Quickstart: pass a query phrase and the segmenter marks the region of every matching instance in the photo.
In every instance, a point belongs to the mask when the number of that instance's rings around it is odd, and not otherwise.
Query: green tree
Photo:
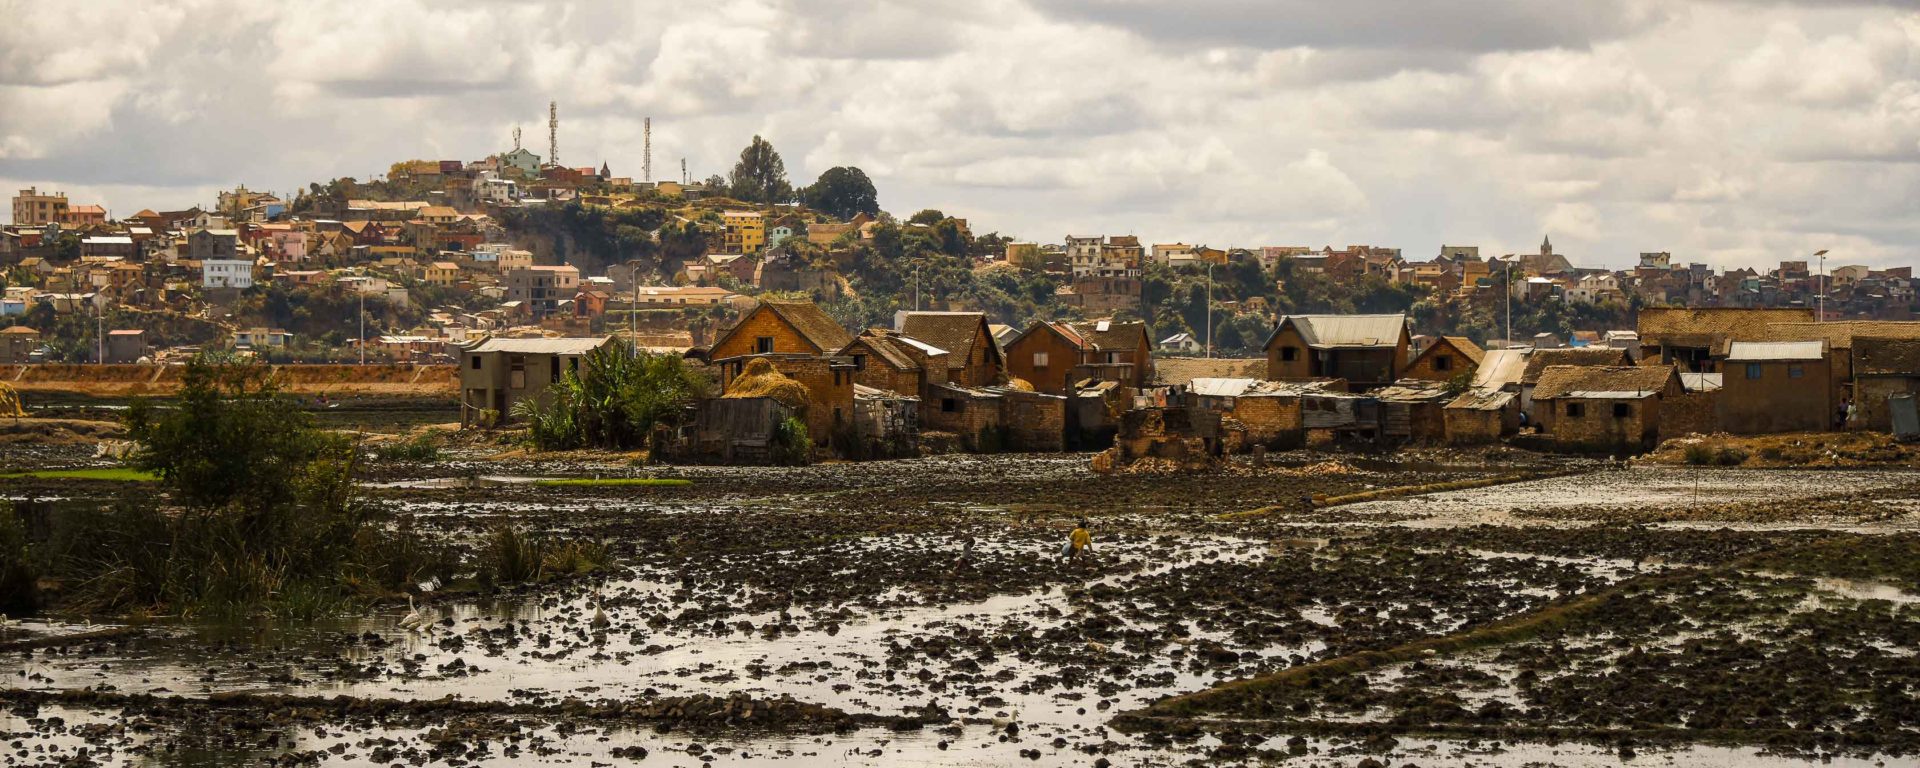
[[[910,216],[906,223],[932,226],[931,225],[948,218],[942,211],[935,209],[924,209]]]
[[[769,142],[756,134],[750,143],[742,152],[729,180],[730,194],[739,200],[764,204],[786,203],[793,199],[793,190],[787,178],[782,159]]]
[[[800,190],[800,199],[808,207],[842,220],[850,219],[862,212],[874,217],[879,214],[877,191],[868,176],[859,168],[836,166],[821,174],[814,184]]]

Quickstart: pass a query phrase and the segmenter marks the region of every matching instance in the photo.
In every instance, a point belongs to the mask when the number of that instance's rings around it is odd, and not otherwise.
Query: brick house
[[[1852,392],[1858,412],[1850,427],[1886,431],[1892,430],[1887,401],[1890,396],[1920,393],[1920,338],[1855,337],[1852,341]]]
[[[1111,381],[1137,390],[1153,380],[1151,341],[1143,323],[1103,321],[1081,323],[1037,322],[1006,345],[1008,375],[1028,381],[1036,391],[1054,394],[1068,394],[1076,382],[1091,380],[1097,382]]]
[[[1694,308],[1648,307],[1640,310],[1637,323],[1642,359],[1657,361],[1661,365],[1678,364],[1690,372],[1714,372],[1716,358],[1725,355],[1727,344],[1734,341],[1776,341],[1770,326],[1782,323],[1811,323],[1814,319],[1812,310],[1789,308]]]
[[[853,339],[847,331],[811,301],[799,300],[765,299],[719,336],[709,349],[708,358],[715,361],[754,354],[791,354],[830,355],[846,347]]]
[[[1443,415],[1447,443],[1458,445],[1468,445],[1496,442],[1517,432],[1519,411],[1516,393],[1494,389],[1474,389],[1461,394],[1443,407]]]
[[[24,363],[29,362],[31,354],[40,348],[42,336],[38,330],[25,326],[16,325],[0,330],[0,362],[9,363]]]
[[[1719,428],[1737,434],[1830,430],[1836,422],[1837,402],[1832,389],[1828,347],[1826,341],[1780,342],[1734,342],[1729,343],[1726,355],[1718,362],[1723,381],[1719,397]]]
[[[730,387],[752,357],[765,357],[775,369],[806,386],[811,396],[805,419],[815,445],[828,445],[839,425],[852,423],[855,373],[852,360],[831,357],[853,342],[847,331],[811,301],[766,299],[742,316],[739,321],[722,333],[708,349],[708,359],[718,367],[723,387]]]
[[[1407,366],[1401,377],[1433,381],[1448,381],[1461,374],[1476,369],[1485,352],[1468,338],[1460,336],[1444,336],[1437,339],[1413,359]]]
[[[943,384],[949,380],[948,352],[931,344],[894,331],[883,329],[867,329],[836,353],[837,357],[851,358],[854,366],[856,384],[918,398],[928,384]]]
[[[541,399],[548,387],[560,381],[565,374],[580,370],[580,358],[613,343],[612,336],[579,338],[491,338],[463,352],[460,373],[462,425],[482,423],[482,413],[490,411],[498,424],[510,420],[513,406],[520,401]]]
[[[997,383],[1006,368],[1006,360],[999,345],[995,340],[983,312],[942,312],[918,311],[904,313],[898,330],[906,336],[920,340],[946,351],[949,368],[948,379],[963,386],[989,386]]]
[[[1592,450],[1641,451],[1652,447],[1659,441],[1663,400],[1683,396],[1684,389],[1674,366],[1552,366],[1543,371],[1534,391],[1535,419],[1546,433],[1562,446]]]
[[[1627,366],[1634,364],[1625,350],[1603,347],[1534,348],[1527,352],[1519,383],[1519,408],[1532,416],[1533,392],[1543,371],[1552,366]]]
[[[1410,338],[1405,314],[1376,315],[1289,315],[1282,318],[1263,345],[1268,361],[1267,379],[1283,381],[1327,378],[1344,379],[1355,392],[1385,386],[1399,379],[1406,367]]]

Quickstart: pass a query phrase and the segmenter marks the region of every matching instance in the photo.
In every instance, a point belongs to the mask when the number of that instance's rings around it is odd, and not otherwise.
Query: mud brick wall
[[[1281,449],[1300,447],[1304,442],[1304,427],[1300,401],[1298,397],[1238,397],[1230,415],[1246,427],[1245,448],[1257,444]]]
[[[1722,365],[1723,387],[1719,394],[1720,426],[1726,431],[1738,434],[1751,434],[1802,431],[1824,431],[1831,428],[1837,409],[1830,389],[1831,377],[1829,365],[1825,360],[1812,361],[1773,361],[1756,364],[1760,378],[1748,378],[1749,363],[1729,362]],[[1801,373],[1799,377],[1790,377],[1790,368],[1797,367]]]
[[[1662,399],[1660,413],[1660,439],[1665,439],[1682,436],[1690,433],[1707,434],[1720,431],[1718,412],[1719,391],[1698,391]]]
[[[1920,390],[1916,385],[1920,379],[1895,376],[1874,376],[1859,378],[1855,383],[1856,403],[1859,407],[1858,421],[1850,426],[1854,429],[1866,429],[1880,431],[1891,431],[1891,421],[1887,400],[1892,395],[1913,393]]]
[[[1019,451],[1059,451],[1065,448],[1066,412],[1067,400],[1063,397],[1054,397],[1036,393],[1012,392],[1002,397],[1003,423],[1007,429],[1009,449]]]
[[[835,370],[827,357],[784,358],[775,357],[769,359],[777,370],[807,387],[810,395],[809,407],[805,417],[811,438],[816,446],[827,445],[836,421],[849,422],[853,415],[853,378],[851,369]]]
[[[1650,447],[1659,434],[1660,402],[1658,398],[1646,398],[1637,400],[1560,398],[1547,402],[1555,409],[1551,430],[1556,442],[1569,447],[1602,450],[1618,447],[1637,448]],[[1613,407],[1617,402],[1628,405],[1628,414],[1622,417],[1615,416]],[[1568,405],[1579,404],[1585,408],[1582,415],[1569,414]]]
[[[968,447],[977,447],[977,437],[983,431],[1000,426],[1003,416],[1002,407],[997,398],[974,398],[965,393],[930,387],[922,403],[921,423],[923,430],[950,432],[959,436]],[[946,400],[951,400],[953,410],[946,410]]]
[[[1457,445],[1466,445],[1496,442],[1501,438],[1503,426],[1503,411],[1489,411],[1460,408],[1444,409],[1445,428],[1448,442]]]

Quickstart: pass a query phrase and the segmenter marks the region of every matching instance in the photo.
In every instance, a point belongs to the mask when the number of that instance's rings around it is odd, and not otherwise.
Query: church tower
[[[1543,236],[1543,241],[1540,247],[1540,254],[1544,256],[1549,256],[1553,254],[1553,247],[1550,241],[1550,237]]]

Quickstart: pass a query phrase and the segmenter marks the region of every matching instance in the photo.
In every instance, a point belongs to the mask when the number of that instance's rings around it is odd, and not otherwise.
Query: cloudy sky
[[[1492,254],[1533,249],[1545,233],[1579,264],[1623,266],[1645,249],[1724,267],[1766,264],[1827,248],[1844,263],[1920,263],[1920,13],[1915,3],[1634,0],[1405,2],[1401,0],[887,0],[538,3],[418,0],[297,2],[0,2],[0,184],[58,189],[121,214],[211,202],[215,189],[236,184],[288,192],[310,180],[378,174],[398,158],[475,159],[509,147],[514,125],[544,155],[547,101],[561,104],[560,160],[640,175],[642,116],[653,117],[656,177],[724,173],[754,133],[768,137],[798,184],[837,164],[859,165],[877,182],[883,207],[903,215],[927,206],[970,218],[976,228],[1045,242],[1100,232],[1221,246],[1381,244],[1424,259],[1446,244],[1476,244]]]

